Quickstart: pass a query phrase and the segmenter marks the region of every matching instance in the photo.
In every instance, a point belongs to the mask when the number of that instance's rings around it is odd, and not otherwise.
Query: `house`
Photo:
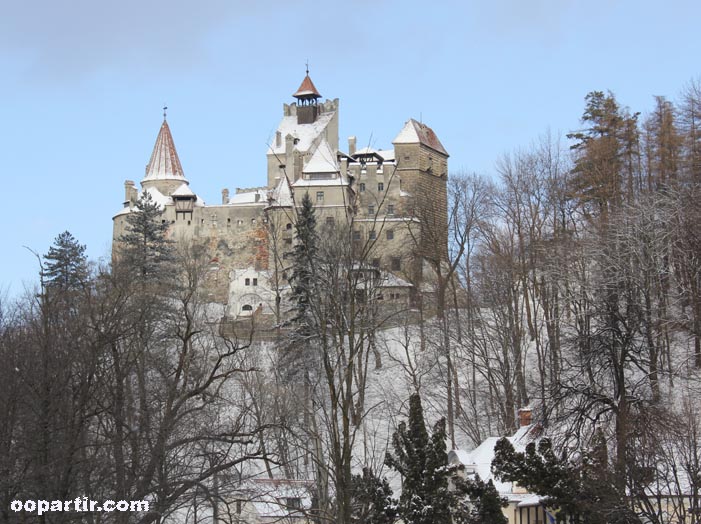
[[[314,482],[309,480],[275,479],[254,479],[246,482],[238,493],[238,497],[231,506],[235,509],[234,521],[238,524],[265,524],[269,523],[290,524],[311,524],[310,512],[313,508],[313,496]]]
[[[500,496],[507,499],[508,504],[503,510],[504,514],[509,520],[509,524],[550,524],[555,522],[554,514],[543,506],[541,497],[530,493],[513,482],[502,482],[494,477],[491,470],[491,466],[495,453],[495,446],[501,437],[489,437],[472,451],[458,450],[451,450],[448,455],[449,463],[463,466],[462,474],[469,478],[478,475],[484,482],[491,479]],[[516,451],[523,452],[528,444],[537,440],[542,432],[540,424],[532,423],[532,413],[530,408],[524,408],[519,411],[520,428],[511,436],[507,437]]]

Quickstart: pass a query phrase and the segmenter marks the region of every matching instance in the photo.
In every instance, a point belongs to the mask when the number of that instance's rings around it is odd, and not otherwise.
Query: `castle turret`
[[[307,69],[306,75],[297,91],[292,95],[298,100],[297,119],[297,124],[310,124],[316,121],[319,114],[319,109],[317,101],[321,96],[309,76],[309,72]]]
[[[169,196],[183,184],[189,184],[185,176],[177,153],[169,126],[164,114],[164,119],[160,129],[150,160],[146,167],[145,176],[141,182],[142,189],[155,188],[165,196]]]

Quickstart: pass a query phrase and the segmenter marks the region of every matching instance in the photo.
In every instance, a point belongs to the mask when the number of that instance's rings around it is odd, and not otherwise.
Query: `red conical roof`
[[[183,171],[168,124],[164,119],[161,127],[149,162],[146,169],[146,175],[144,180],[177,179],[185,180]]]
[[[297,91],[293,95],[293,97],[301,99],[305,99],[320,98],[321,96],[314,85],[311,79],[308,74],[305,77]]]

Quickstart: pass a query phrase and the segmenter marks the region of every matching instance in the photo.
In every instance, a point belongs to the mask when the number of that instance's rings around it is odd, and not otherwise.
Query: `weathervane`
[[[305,61],[306,69],[306,73],[308,76],[309,72],[309,65],[308,58],[306,62]]]
[[[163,116],[165,122],[167,114],[167,110],[168,108],[167,106],[164,102],[163,111]]]

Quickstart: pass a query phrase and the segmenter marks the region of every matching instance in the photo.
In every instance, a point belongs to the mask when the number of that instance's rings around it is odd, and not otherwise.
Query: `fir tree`
[[[310,309],[311,298],[314,292],[314,267],[318,253],[315,211],[309,194],[305,193],[301,202],[301,208],[298,212],[295,227],[295,244],[292,256],[292,273],[290,279],[292,290],[292,299],[295,304],[295,314],[294,321],[304,330],[311,328]]]
[[[363,468],[362,475],[354,475],[352,481],[352,522],[366,524],[393,524],[397,519],[397,503],[392,497],[393,493],[386,479],[380,479],[368,468]]]
[[[458,520],[466,518],[464,505],[460,504],[460,494],[449,489],[449,481],[457,478],[458,467],[448,465],[445,440],[446,441],[445,419],[441,419],[434,427],[430,438],[426,428],[419,394],[415,394],[410,397],[410,405],[408,425],[404,422],[400,423],[392,439],[394,454],[387,453],[385,463],[402,475],[402,493],[400,497],[398,512],[402,520],[407,524],[450,524],[454,518]]]
[[[49,289],[64,291],[75,291],[81,289],[85,284],[89,274],[87,259],[85,253],[86,247],[78,242],[69,231],[65,231],[56,237],[53,244],[44,258],[46,262],[43,269],[42,276],[45,286]]]
[[[162,218],[164,211],[153,199],[150,193],[144,191],[136,204],[136,209],[127,216],[127,232],[119,238],[123,246],[120,252],[120,262],[137,280],[154,282],[162,281],[169,275],[174,259],[174,252],[173,243],[166,237],[169,226]]]

